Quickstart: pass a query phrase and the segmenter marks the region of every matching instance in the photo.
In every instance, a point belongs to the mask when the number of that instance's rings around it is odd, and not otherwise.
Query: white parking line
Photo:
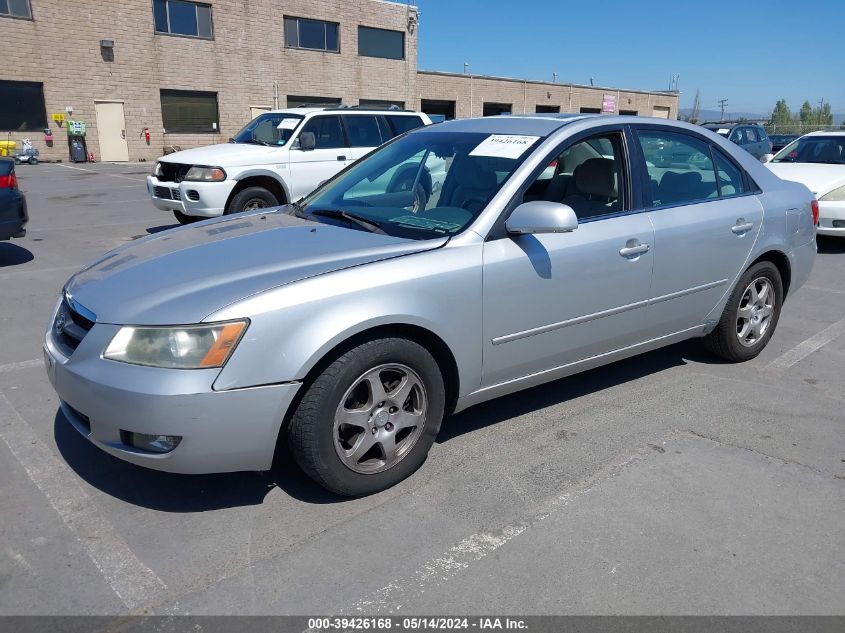
[[[26,369],[43,365],[43,360],[39,358],[40,359],[34,359],[4,364],[0,366],[0,374],[11,372],[23,369]]]
[[[67,270],[79,270],[87,264],[85,263],[79,263],[66,266],[43,268],[24,268],[8,272],[0,273],[0,280],[30,273],[31,274],[57,272]]]
[[[829,326],[820,332],[804,341],[771,362],[769,366],[776,369],[787,369],[799,362],[825,345],[834,340],[845,332],[845,317]]]
[[[0,393],[0,436],[29,477],[47,498],[66,526],[76,537],[114,592],[128,609],[134,609],[150,603],[154,597],[166,589],[164,582],[150,569],[141,562],[101,513],[95,503],[76,481],[76,477],[70,468],[56,458],[17,411],[4,394]]]
[[[117,178],[128,179],[137,182],[146,182],[146,178],[135,178],[128,176],[120,174],[115,174],[104,172],[99,171],[92,169],[87,169],[61,164],[57,165],[69,169],[90,173]]]

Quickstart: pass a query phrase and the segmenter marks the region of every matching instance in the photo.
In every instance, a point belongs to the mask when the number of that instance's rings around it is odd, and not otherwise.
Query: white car
[[[798,138],[778,152],[767,166],[782,179],[802,183],[812,191],[818,201],[819,213],[817,233],[822,235],[845,236],[845,131],[834,131],[830,132],[814,132]]]
[[[401,110],[369,110],[345,107],[329,108],[301,108],[269,111],[258,116],[226,143],[177,152],[158,159],[153,175],[147,177],[147,185],[153,204],[160,209],[172,211],[179,222],[184,224],[215,216],[282,205],[299,199],[344,168],[387,141],[408,131],[432,123],[425,114]],[[415,185],[401,169],[391,176],[390,186],[399,191]],[[431,181],[416,185],[431,195]]]

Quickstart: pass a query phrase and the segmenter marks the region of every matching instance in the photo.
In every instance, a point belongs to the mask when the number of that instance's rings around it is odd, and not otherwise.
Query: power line
[[[725,114],[725,109],[728,103],[728,99],[721,99],[717,101],[721,109],[721,115],[720,120],[724,122]]]

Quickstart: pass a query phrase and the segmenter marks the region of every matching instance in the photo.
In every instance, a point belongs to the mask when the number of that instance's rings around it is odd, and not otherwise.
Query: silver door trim
[[[618,314],[635,309],[652,305],[682,297],[699,292],[722,286],[728,283],[729,279],[723,279],[646,300],[641,301],[555,323],[545,325],[514,333],[493,338],[491,342],[494,346],[544,333]]]

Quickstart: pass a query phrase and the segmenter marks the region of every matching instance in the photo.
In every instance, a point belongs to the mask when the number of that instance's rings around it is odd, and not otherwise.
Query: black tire
[[[177,210],[173,210],[174,215],[178,222],[183,225],[189,224],[205,219],[199,217],[187,215]]]
[[[36,157],[31,157],[28,162],[29,162],[30,165],[37,165],[39,161],[38,160]]]
[[[730,362],[742,362],[755,358],[765,347],[775,331],[779,318],[783,301],[783,288],[781,275],[777,267],[769,261],[763,261],[752,266],[741,276],[726,305],[717,327],[704,338],[705,347],[714,354]],[[763,335],[749,345],[743,345],[738,335],[738,319],[739,309],[747,290],[751,283],[759,279],[767,279],[774,291],[774,302],[768,324]]]
[[[280,202],[273,193],[263,187],[256,186],[252,187],[248,187],[237,193],[231,200],[224,214],[230,214],[257,209],[274,207],[279,206]]]
[[[344,353],[334,361],[308,386],[287,428],[287,447],[301,469],[324,488],[343,496],[360,496],[372,494],[388,488],[407,478],[422,465],[439,431],[445,409],[445,393],[442,375],[435,359],[425,348],[414,342],[403,338],[383,338],[364,343]],[[386,470],[373,473],[356,472],[346,465],[337,452],[335,445],[335,414],[348,390],[368,371],[389,364],[401,364],[415,371],[424,386],[427,402],[422,428],[415,442],[400,460]]]

